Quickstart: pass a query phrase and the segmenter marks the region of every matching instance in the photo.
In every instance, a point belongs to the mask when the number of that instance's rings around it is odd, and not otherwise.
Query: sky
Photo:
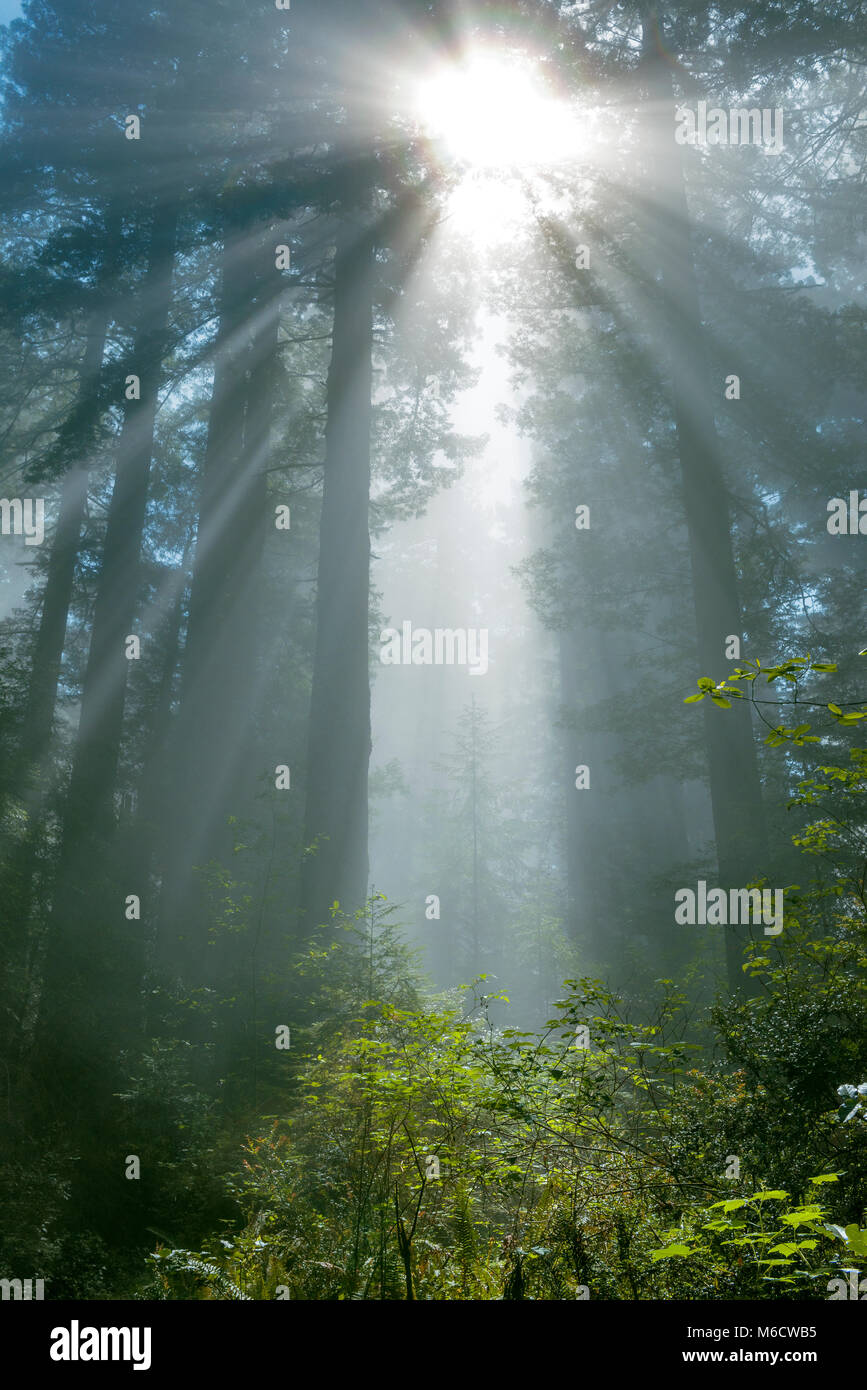
[[[0,23],[7,23],[21,14],[21,5],[20,0],[0,0]]]

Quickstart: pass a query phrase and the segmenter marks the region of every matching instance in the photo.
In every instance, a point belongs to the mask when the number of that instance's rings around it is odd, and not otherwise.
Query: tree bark
[[[125,639],[133,628],[140,582],[140,565],[161,367],[166,348],[177,218],[176,205],[160,205],[155,210],[141,295],[141,312],[129,368],[141,378],[141,399],[128,402],[118,447],[117,469],[106,530],[70,785],[65,806],[62,846],[56,879],[41,1013],[44,1027],[63,1035],[65,1053],[61,1072],[80,1088],[93,1063],[96,1029],[120,1040],[129,1035],[136,1012],[129,1000],[141,981],[144,929],[141,922],[125,918],[125,896],[139,892],[139,885],[122,884],[113,845],[116,824],[114,798],[122,734],[127,674]],[[97,1025],[92,1000],[99,999],[102,1016]]]
[[[35,890],[34,875],[41,829],[40,823],[58,684],[82,526],[85,517],[90,468],[89,453],[104,406],[101,385],[105,341],[114,310],[112,291],[120,257],[121,217],[117,205],[110,205],[105,217],[106,241],[95,300],[88,315],[85,347],[80,369],[76,402],[62,426],[53,455],[68,464],[63,477],[59,515],[51,547],[41,605],[39,625],[32,651],[30,675],[16,765],[8,784],[12,794],[20,796],[25,818],[25,834],[13,848],[5,874],[7,903],[12,893],[19,930],[27,928]]]
[[[70,426],[74,431],[79,461],[64,475],[59,516],[51,551],[42,601],[40,623],[34,646],[28,696],[21,741],[25,770],[42,762],[50,738],[59,675],[82,525],[85,517],[89,475],[87,452],[101,408],[100,383],[105,342],[112,310],[105,301],[94,308],[89,317],[86,346],[81,368],[77,403]]]
[[[644,19],[642,69],[648,100],[646,119],[655,184],[650,212],[651,239],[646,251],[658,272],[665,301],[665,355],[670,358],[672,402],[689,539],[700,674],[715,677],[724,667],[726,637],[743,634],[728,501],[705,361],[705,349],[680,146],[676,145],[672,78],[657,20],[653,15]],[[705,700],[704,709],[712,807],[721,887],[743,887],[766,868],[767,848],[757,757],[749,709],[738,705],[724,712]],[[726,927],[726,951],[729,981],[732,990],[745,987],[742,949],[750,928]]]
[[[303,928],[308,931],[331,920],[330,907],[337,900],[342,910],[351,913],[365,903],[368,877],[368,775],[371,747],[368,614],[370,562],[369,509],[373,317],[373,247],[370,231],[346,214],[338,230],[335,258],[333,340],[327,387],[325,479],[321,519],[317,601],[317,624],[309,731],[305,832],[307,850],[302,873]]]
[[[110,840],[114,822],[113,799],[121,739],[128,666],[124,640],[132,632],[140,582],[140,558],[143,539],[162,359],[165,355],[177,219],[176,205],[161,205],[155,211],[147,269],[141,291],[142,300],[141,319],[129,365],[141,381],[141,399],[128,402],[119,444],[117,472],[109,511],[76,744],[65,819],[65,834],[75,844],[82,826],[92,827],[103,842]]]
[[[227,231],[224,241],[220,321],[191,592],[180,706],[171,744],[174,749],[172,841],[164,847],[165,875],[160,911],[159,961],[195,985],[219,980],[224,964],[220,952],[204,951],[208,909],[201,899],[198,868],[231,855],[233,832],[227,828],[228,817],[247,811],[265,772],[254,754],[261,662],[256,643],[261,559],[267,532],[265,463],[270,437],[278,340],[280,281],[274,266],[273,235],[247,228]]]

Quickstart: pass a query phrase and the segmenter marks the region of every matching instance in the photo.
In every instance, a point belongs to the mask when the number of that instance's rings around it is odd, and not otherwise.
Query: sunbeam
[[[420,84],[415,103],[422,128],[455,162],[479,169],[524,169],[552,165],[577,156],[581,149],[581,126],[573,109],[562,99],[547,91],[543,83],[540,68],[524,55],[471,52],[458,61],[442,66]]]

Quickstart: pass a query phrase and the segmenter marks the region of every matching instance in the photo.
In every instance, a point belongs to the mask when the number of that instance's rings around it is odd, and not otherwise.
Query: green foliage
[[[747,946],[745,967],[759,987],[754,996],[719,1000],[699,1019],[674,983],[663,980],[653,1014],[640,1023],[599,980],[567,979],[555,1016],[535,1031],[498,1026],[508,997],[488,990],[485,976],[456,994],[427,998],[413,981],[412,964],[381,898],[309,949],[297,966],[311,999],[329,1007],[308,1028],[292,1109],[247,1143],[244,1170],[231,1191],[246,1215],[244,1225],[199,1253],[162,1251],[155,1262],[160,1297],[239,1297],[307,1299],[460,1299],[691,1298],[826,1298],[834,1277],[867,1264],[867,1166],[863,1144],[867,1083],[852,1085],[845,1077],[867,1074],[867,937],[863,898],[821,883],[788,890],[784,936]],[[856,825],[865,764],[859,752],[851,769],[826,769],[826,781],[808,780],[796,801],[821,805],[841,787]],[[833,862],[847,849],[844,823],[836,818],[820,849]],[[803,664],[787,663],[761,673],[794,681]],[[803,851],[816,853],[818,830],[794,837]]]
[[[671,1258],[685,1258],[736,1274],[739,1297],[764,1297],[768,1286],[799,1293],[798,1297],[824,1296],[830,1279],[853,1267],[852,1260],[867,1257],[867,1232],[853,1224],[845,1230],[826,1221],[827,1211],[815,1198],[815,1188],[837,1182],[839,1174],[825,1173],[808,1180],[813,1189],[802,1202],[793,1204],[789,1193],[780,1189],[759,1191],[747,1197],[727,1199],[710,1204],[707,1208],[694,1207],[679,1230],[668,1234],[682,1237],[688,1231],[690,1243],[669,1244],[653,1252],[654,1261]]]
[[[846,1211],[867,1177],[854,1144],[835,1148],[847,1171],[808,1179],[804,1186],[836,1183],[841,1191],[832,1211],[814,1202],[788,1203],[788,1191],[751,1179],[762,1161],[797,1170],[824,1141],[842,1139],[840,1121],[826,1113],[833,1089],[807,1056],[794,1049],[777,1090],[732,1065],[685,1070],[684,1061],[699,1047],[682,1036],[685,999],[670,989],[651,1024],[632,1024],[598,981],[568,981],[555,1018],[537,1032],[493,1027],[489,1009],[504,997],[485,994],[482,979],[455,1004],[431,1001],[407,1009],[362,998],[350,1027],[327,1036],[305,1061],[299,1104],[292,1115],[249,1144],[236,1196],[248,1214],[244,1229],[191,1260],[187,1252],[160,1261],[159,1276],[167,1296],[183,1297],[195,1275],[200,1297],[224,1297],[215,1270],[246,1297],[269,1298],[279,1283],[296,1299],[578,1298],[584,1289],[606,1298],[817,1296],[819,1286],[856,1254],[857,1236],[845,1245],[830,1218]],[[769,993],[764,1015],[753,1000],[752,1032],[736,1014],[717,1013],[718,1032],[731,1052],[753,1045],[786,1021],[776,993]],[[764,1128],[771,1134],[761,1151],[747,1151],[737,1197],[719,1199],[726,1148],[751,1133],[757,1145]],[[778,1107],[794,1078],[802,1102],[786,1111]],[[579,1023],[589,1028],[591,1047],[574,1046]],[[439,1176],[429,1177],[429,1156],[439,1159]]]
[[[804,657],[793,658],[774,666],[767,666],[757,659],[737,668],[728,676],[715,683],[709,676],[697,679],[698,693],[685,697],[684,703],[697,703],[708,697],[720,708],[731,708],[731,699],[748,698],[770,731],[764,740],[769,746],[778,747],[788,743],[797,747],[820,742],[820,737],[811,733],[811,725],[805,722],[790,726],[770,724],[761,709],[762,705],[780,707],[784,702],[793,707],[800,705],[816,706],[819,702],[801,699],[801,685],[809,675],[834,673],[838,669],[836,663],[815,661],[808,655]],[[862,699],[847,704],[845,708],[838,703],[829,702],[824,706],[834,723],[843,728],[854,726],[867,717],[867,710],[857,710],[852,706],[866,702]],[[754,683],[762,677],[768,686],[782,680],[791,691],[791,700],[762,700],[755,695]],[[741,689],[739,683],[745,683],[747,690]],[[863,651],[858,654],[863,657],[867,652]]]

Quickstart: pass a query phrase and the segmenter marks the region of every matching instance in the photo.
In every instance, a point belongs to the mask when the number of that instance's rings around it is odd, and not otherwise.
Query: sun
[[[480,170],[526,169],[563,162],[581,149],[576,118],[566,103],[546,90],[539,67],[522,55],[498,55],[475,53],[440,68],[419,85],[415,108],[421,128],[452,162]]]

